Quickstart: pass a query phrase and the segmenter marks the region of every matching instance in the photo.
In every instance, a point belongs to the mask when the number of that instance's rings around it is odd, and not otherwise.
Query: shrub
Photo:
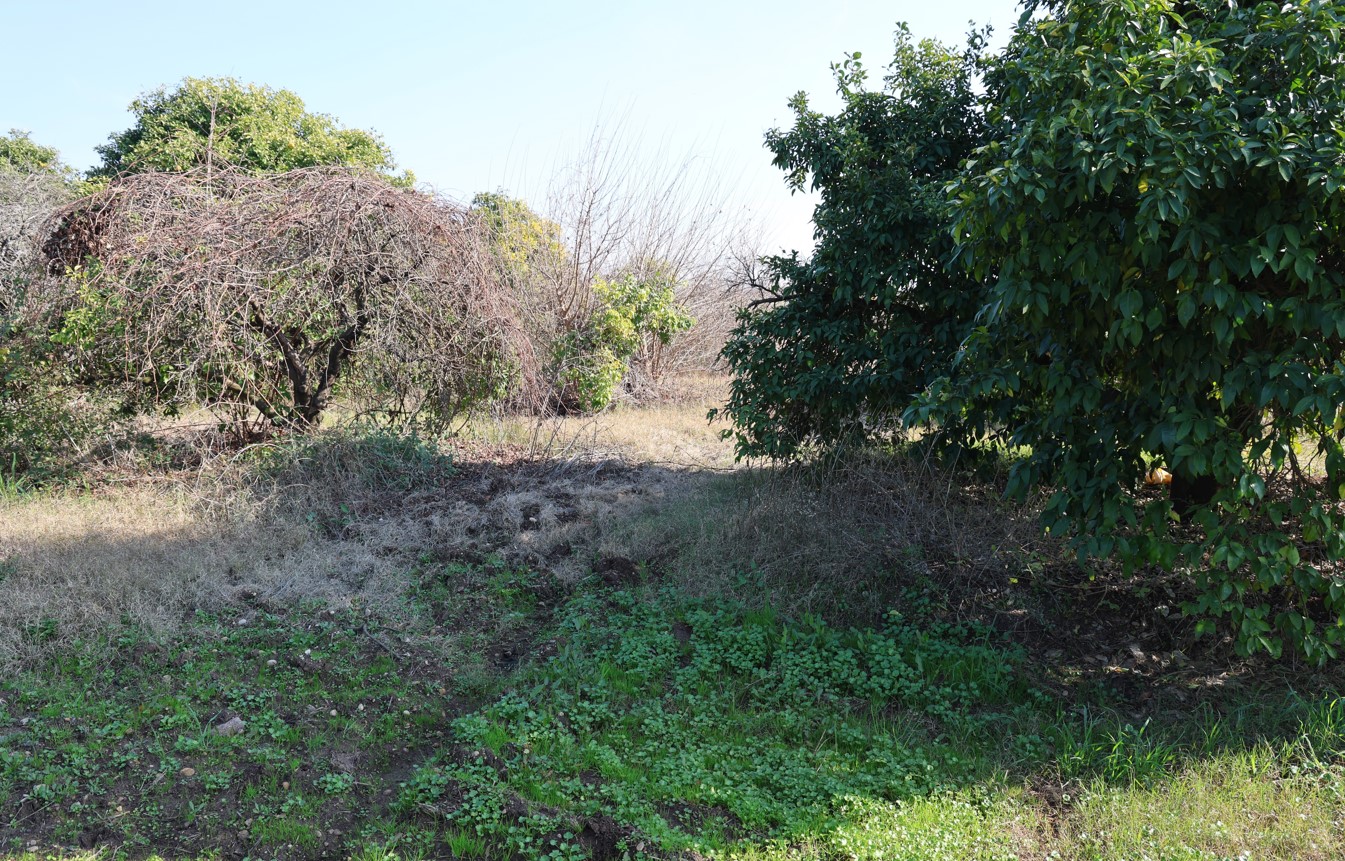
[[[44,222],[71,196],[72,171],[62,165],[55,150],[33,142],[26,133],[15,131],[0,137],[0,471],[17,474],[58,468],[61,461],[77,452],[93,425],[89,413],[76,407],[76,392],[70,388],[67,367],[59,354],[59,345],[49,342],[35,323],[42,317],[41,288],[44,276],[37,262],[36,239]]]
[[[675,335],[690,328],[695,322],[677,301],[674,287],[667,275],[656,271],[653,276],[643,279],[628,275],[618,280],[597,279],[592,287],[600,303],[585,327],[565,334],[556,343],[553,351],[554,377],[558,386],[557,398],[562,410],[598,411],[609,406],[629,369],[631,360],[638,354],[653,356],[659,347],[668,345]]]
[[[830,443],[856,431],[868,432],[897,418],[932,380],[946,374],[984,296],[980,282],[947,266],[957,248],[948,230],[953,215],[942,189],[988,132],[973,85],[983,43],[976,37],[963,53],[931,41],[914,44],[905,28],[898,32],[895,56],[881,89],[867,88],[865,69],[854,56],[834,69],[844,106],[834,117],[812,110],[803,93],[790,100],[796,119],[792,130],[771,132],[766,141],[794,191],[814,190],[821,195],[813,217],[818,242],[811,257],[767,257],[758,298],[742,311],[723,353],[735,376],[723,415],[733,420],[739,455],[789,456],[813,442]]]
[[[1186,608],[1204,617],[1202,630],[1226,619],[1242,653],[1296,651],[1315,663],[1338,656],[1345,645],[1345,418],[1345,309],[1340,300],[1345,281],[1345,88],[1337,72],[1344,60],[1345,10],[1333,3],[1264,4],[1190,3],[1110,0],[1096,3],[1058,3],[1047,18],[1025,20],[991,83],[998,122],[1008,135],[977,152],[954,187],[960,254],[974,276],[992,286],[962,366],[968,372],[937,416],[967,414],[1029,452],[1009,477],[1012,491],[1054,486],[1043,520],[1053,533],[1071,536],[1081,555],[1112,556],[1131,569],[1149,565],[1192,573],[1203,594]],[[1149,496],[1137,487],[1154,458],[1173,475],[1169,498]]]
[[[128,175],[64,210],[44,248],[53,267],[63,268],[56,338],[69,347],[84,378],[118,392],[129,411],[172,410],[203,403],[239,421],[258,413],[275,427],[304,429],[317,423],[340,390],[363,412],[397,421],[426,419],[439,424],[502,393],[511,372],[509,341],[517,332],[493,279],[473,221],[464,210],[435,198],[389,185],[382,177],[338,168],[317,168],[267,176],[225,171]]]

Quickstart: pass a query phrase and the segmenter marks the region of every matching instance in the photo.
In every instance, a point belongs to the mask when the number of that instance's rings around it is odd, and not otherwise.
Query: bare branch
[[[531,352],[519,335],[516,309],[498,285],[478,224],[464,207],[417,191],[395,188],[376,175],[339,168],[313,168],[264,177],[214,167],[181,174],[147,173],[123,177],[98,194],[65,207],[50,223],[44,249],[51,271],[75,273],[64,281],[66,306],[102,315],[98,332],[84,348],[90,367],[144,393],[159,403],[253,403],[282,423],[310,424],[321,415],[339,384],[350,397],[403,401],[407,397],[438,408],[458,409],[497,389],[512,364],[524,364]]]

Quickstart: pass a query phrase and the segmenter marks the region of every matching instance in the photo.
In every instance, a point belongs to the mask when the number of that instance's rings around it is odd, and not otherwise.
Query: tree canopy
[[[980,282],[946,265],[955,247],[948,230],[952,216],[943,188],[989,132],[973,84],[984,41],[977,35],[963,52],[929,40],[916,44],[904,28],[898,32],[895,55],[879,90],[866,87],[867,73],[858,54],[833,68],[844,107],[834,117],[815,112],[802,92],[790,101],[796,120],[792,130],[771,132],[766,141],[793,190],[817,190],[821,199],[814,212],[816,247],[811,257],[774,257],[766,260],[761,297],[744,311],[724,353],[735,375],[725,413],[735,424],[740,455],[790,455],[812,440],[831,440],[897,415],[946,370],[983,299]]]
[[[1313,657],[1334,655],[1345,642],[1345,588],[1341,584],[1345,518],[1335,501],[1345,489],[1345,455],[1341,443],[1345,372],[1345,83],[1340,78],[1345,12],[1338,4],[1185,3],[1109,0],[1061,4],[1055,14],[1021,27],[995,81],[996,120],[1009,132],[975,155],[955,187],[962,260],[974,275],[992,284],[981,331],[967,345],[975,389],[993,401],[982,419],[1032,451],[1012,475],[1012,491],[1045,485],[1058,487],[1044,517],[1052,530],[1072,535],[1081,552],[1195,571],[1207,589],[1192,609],[1230,618],[1244,648],[1279,652],[1287,640]],[[1172,498],[1155,502],[1127,492],[1152,458],[1173,472]]]
[[[849,427],[871,428],[884,418],[962,431],[961,440],[998,440],[1025,453],[1010,472],[1009,493],[1050,490],[1043,523],[1088,556],[1187,573],[1197,589],[1185,606],[1211,628],[1223,619],[1243,651],[1297,651],[1315,662],[1336,656],[1345,643],[1345,259],[1345,7],[1317,0],[1278,5],[1207,0],[1064,0],[1030,5],[1005,52],[983,64],[987,113],[982,124],[966,72],[930,74],[959,65],[901,37],[886,94],[856,93],[849,63],[837,72],[846,104],[834,118],[802,111],[792,132],[767,139],[796,188],[810,176],[823,197],[816,214],[818,249],[810,260],[771,261],[776,292],[745,318],[727,354],[738,375],[729,407],[744,453],[790,453],[800,440],[837,441]],[[1139,480],[1155,462],[1174,474],[1170,496],[1143,491]]]
[[[61,161],[57,150],[34,142],[30,133],[19,129],[11,129],[8,135],[0,135],[0,170],[28,174],[50,174],[69,179],[70,171]]]
[[[307,111],[304,102],[294,92],[239,82],[232,78],[186,78],[174,89],[163,87],[142,95],[129,106],[136,122],[131,128],[111,135],[108,143],[97,148],[103,162],[90,175],[109,178],[125,173],[151,170],[180,172],[209,163],[260,173],[276,173],[308,167],[327,166],[358,167],[389,174],[396,168],[391,151],[375,132],[340,127],[332,116]],[[414,178],[404,173],[398,182],[409,185]]]

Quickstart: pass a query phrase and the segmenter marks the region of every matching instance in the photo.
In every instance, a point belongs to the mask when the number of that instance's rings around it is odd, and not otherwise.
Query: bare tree
[[[710,368],[732,327],[735,309],[743,303],[731,277],[735,256],[752,239],[754,227],[744,213],[732,206],[733,185],[715,172],[704,159],[689,156],[679,159],[641,159],[633,140],[618,124],[611,133],[596,128],[579,154],[559,171],[547,195],[546,215],[564,228],[570,266],[556,285],[571,307],[593,306],[591,285],[597,277],[649,276],[657,272],[674,282],[678,300],[697,321],[697,325],[666,344],[651,338],[633,358],[626,385],[636,396],[653,395],[661,378],[668,372]]]
[[[500,277],[516,298],[523,326],[542,361],[534,366],[535,376],[523,378],[508,406],[533,411],[567,410],[573,399],[566,382],[573,370],[585,376],[594,358],[572,348],[577,341],[601,346],[601,336],[592,336],[595,316],[606,307],[595,285],[633,279],[659,293],[671,284],[677,304],[697,321],[695,326],[668,339],[646,330],[626,364],[623,386],[628,396],[641,399],[660,395],[662,378],[669,372],[712,367],[733,325],[735,309],[745,301],[733,287],[732,264],[749,231],[746,217],[729,204],[733,189],[700,158],[673,160],[646,157],[619,124],[612,133],[597,128],[575,157],[561,164],[551,179],[540,214],[502,194],[479,194],[476,202],[490,222]]]
[[[150,173],[121,177],[100,193],[68,205],[50,224],[44,251],[53,271],[69,273],[63,280],[62,337],[76,349],[88,372],[119,384],[133,403],[170,407],[191,403],[254,409],[276,426],[309,427],[328,409],[338,388],[373,410],[403,417],[424,412],[444,418],[501,392],[514,363],[527,362],[531,349],[520,341],[508,297],[498,288],[478,229],[465,207],[392,185],[377,175],[343,168],[314,168],[258,177],[216,166],[180,174]]]

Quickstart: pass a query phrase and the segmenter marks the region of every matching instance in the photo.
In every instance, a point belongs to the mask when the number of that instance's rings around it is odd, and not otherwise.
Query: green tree
[[[956,247],[948,230],[953,217],[943,189],[974,149],[987,141],[988,130],[973,82],[981,61],[984,37],[973,35],[966,50],[958,52],[931,40],[915,44],[904,26],[896,34],[895,55],[880,90],[868,89],[858,54],[833,67],[844,107],[834,117],[815,112],[802,92],[793,98],[794,127],[768,134],[767,144],[794,191],[815,190],[822,197],[814,212],[816,246],[812,256],[768,257],[760,287],[764,295],[743,311],[723,353],[735,375],[724,414],[734,422],[739,455],[789,455],[811,441],[832,441],[898,417],[933,379],[944,375],[984,298],[979,280],[947,265]]]
[[[130,129],[111,135],[108,143],[98,148],[103,163],[91,172],[93,177],[111,178],[124,173],[152,170],[180,172],[202,165],[228,166],[259,173],[277,173],[299,168],[330,165],[363,168],[391,175],[395,165],[390,150],[376,133],[340,127],[332,116],[308,112],[303,102],[294,92],[244,83],[231,78],[186,78],[174,89],[161,88],[142,95],[129,106],[136,120]],[[399,184],[410,185],[415,178],[407,172],[398,177]]]
[[[631,273],[617,280],[598,278],[592,287],[599,304],[585,324],[566,333],[555,344],[552,351],[552,376],[558,389],[557,396],[562,409],[588,412],[600,411],[610,405],[629,369],[632,358],[643,349],[647,350],[655,344],[667,345],[677,335],[691,328],[695,321],[676,298],[676,282],[660,267],[650,267],[652,271],[641,278]]]
[[[527,338],[528,357],[516,358],[521,371],[514,393],[514,404],[544,410],[591,412],[607,408],[638,358],[653,356],[695,323],[677,296],[679,282],[665,263],[645,262],[637,272],[624,272],[614,277],[585,277],[565,243],[565,233],[559,224],[535,213],[525,202],[498,192],[477,194],[471,209],[486,229],[500,282],[507,287]]]
[[[977,331],[968,344],[963,380],[937,387],[934,409],[915,410],[911,416],[973,417],[1031,452],[1011,474],[1011,491],[1055,487],[1044,520],[1053,533],[1070,535],[1081,553],[1193,573],[1201,590],[1187,610],[1228,621],[1241,650],[1280,653],[1287,645],[1318,661],[1337,656],[1345,641],[1345,447],[1345,80],[1345,6],[1335,2],[1247,3],[1224,0],[1096,0],[1052,3],[1046,16],[1025,16],[990,87],[1003,137],[978,151],[954,189],[959,254],[974,281],[993,284]],[[1174,473],[1171,497],[1154,499],[1135,490],[1152,457]]]
[[[502,278],[518,293],[538,289],[543,282],[553,277],[551,271],[568,263],[561,227],[556,223],[533,212],[525,202],[500,192],[483,192],[474,196],[471,207],[474,214],[480,219],[490,235],[492,252],[499,261]]]
[[[33,141],[29,132],[17,129],[11,129],[9,134],[0,136],[0,171],[14,172],[26,174],[51,174],[69,180],[72,175],[71,170],[60,161],[58,150],[41,145]]]

